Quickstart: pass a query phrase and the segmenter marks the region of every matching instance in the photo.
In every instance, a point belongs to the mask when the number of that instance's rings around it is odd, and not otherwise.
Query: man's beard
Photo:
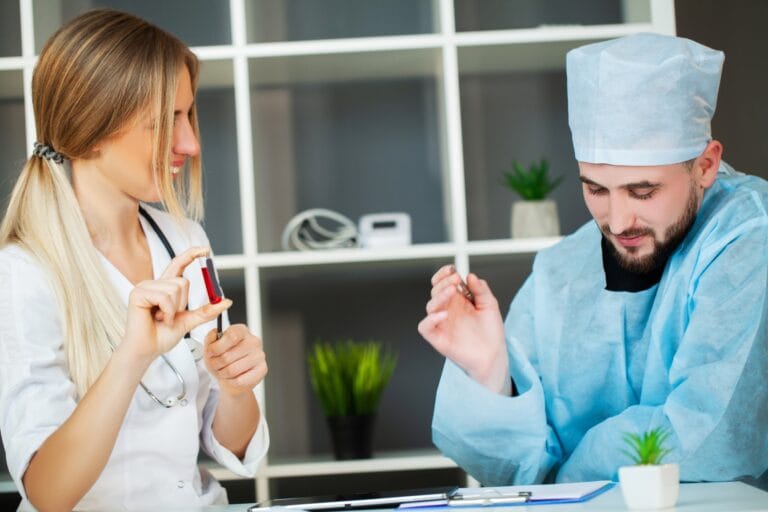
[[[630,237],[648,235],[652,238],[654,246],[651,254],[640,257],[633,257],[633,253],[637,252],[638,247],[625,247],[625,252],[618,250],[611,239],[608,245],[614,257],[621,267],[630,272],[637,274],[647,274],[664,267],[671,254],[675,251],[685,237],[695,221],[699,206],[699,202],[692,183],[688,203],[684,211],[677,221],[667,228],[664,242],[658,240],[653,229],[647,228],[626,230],[616,236]],[[610,240],[611,231],[607,224],[601,227],[604,234]]]

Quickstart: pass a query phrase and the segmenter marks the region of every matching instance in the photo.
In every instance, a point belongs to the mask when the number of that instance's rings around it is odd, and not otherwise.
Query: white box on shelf
[[[410,217],[407,213],[399,212],[389,212],[387,213],[380,213],[363,215],[360,219],[358,224],[359,240],[360,247],[367,248],[380,248],[401,247],[411,245],[411,221]]]

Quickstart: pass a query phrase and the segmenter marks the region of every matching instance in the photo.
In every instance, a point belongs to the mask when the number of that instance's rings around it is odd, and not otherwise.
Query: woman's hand
[[[468,274],[466,286],[474,296],[474,305],[461,291],[461,278],[453,265],[446,265],[437,271],[432,278],[431,298],[426,307],[427,315],[419,324],[418,331],[440,354],[450,359],[464,370],[472,378],[487,388],[495,392],[508,393],[511,385],[502,319],[496,299],[485,281],[472,274]]]
[[[220,314],[231,306],[232,302],[226,299],[217,304],[208,304],[192,311],[186,311],[189,292],[189,281],[182,276],[184,269],[198,257],[206,256],[210,249],[198,247],[189,249],[173,259],[159,279],[140,282],[130,293],[128,304],[128,315],[123,348],[130,349],[135,357],[150,362],[176,345],[185,334],[198,325],[213,320]]]
[[[233,396],[252,392],[253,388],[263,380],[267,373],[268,369],[261,339],[250,332],[244,324],[237,324],[231,326],[224,331],[219,339],[216,339],[216,330],[212,330],[206,337],[204,356],[205,363],[208,370],[218,382],[221,392]]]

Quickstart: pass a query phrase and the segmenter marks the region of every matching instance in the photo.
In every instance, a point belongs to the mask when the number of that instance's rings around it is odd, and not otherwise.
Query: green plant
[[[321,404],[326,416],[339,416],[373,414],[377,408],[381,395],[393,372],[396,364],[396,355],[390,348],[384,349],[382,343],[377,341],[358,342],[347,340],[333,343],[319,341],[315,343],[311,352],[308,356],[308,362],[311,385]]]
[[[546,159],[542,158],[540,162],[531,164],[527,170],[515,160],[512,161],[512,172],[507,171],[503,172],[504,180],[504,184],[514,191],[524,200],[542,200],[560,184],[562,180],[562,176],[558,177],[553,180],[548,176],[549,165]]]
[[[630,449],[621,451],[631,458],[636,465],[653,465],[660,464],[662,460],[671,450],[664,448],[664,444],[669,436],[669,432],[663,428],[656,428],[641,434],[626,433],[622,436]]]

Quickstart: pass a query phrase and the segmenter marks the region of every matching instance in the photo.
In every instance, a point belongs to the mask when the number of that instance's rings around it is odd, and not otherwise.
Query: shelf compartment
[[[313,268],[271,268],[261,270],[265,349],[270,366],[270,375],[265,382],[267,417],[276,424],[291,426],[272,433],[271,459],[279,459],[331,454],[330,433],[323,413],[309,383],[306,356],[316,340],[333,341],[351,339],[362,341],[372,339],[381,340],[398,351],[398,363],[392,378],[383,394],[374,429],[374,451],[394,451],[431,448],[430,426],[435,391],[444,360],[418,334],[416,327],[423,315],[430,288],[429,279],[436,269],[453,260],[446,258],[434,261],[352,264]],[[407,402],[397,398],[409,395]]]
[[[9,64],[8,69],[0,68],[0,105],[5,105],[10,102],[23,102],[23,89],[22,70],[12,69]],[[0,62],[8,64],[10,60],[15,65],[17,60],[19,65],[21,65],[21,59],[1,59]]]
[[[652,26],[647,24],[629,24],[625,25],[608,25],[597,27],[561,27],[513,30],[505,31],[456,34],[456,43],[458,48],[459,72],[465,74],[495,73],[517,71],[537,71],[560,70],[565,68],[565,55],[569,50],[586,44],[646,31],[652,30]]]
[[[438,81],[434,62],[438,54],[432,50],[401,52],[373,52],[369,54],[336,55],[308,59],[268,59],[274,63],[299,72],[303,61],[310,67],[327,60],[354,69],[358,60],[366,63],[364,68],[384,70],[399,59],[422,61],[417,67],[426,76],[351,80],[348,75],[329,81],[254,86],[251,90],[256,203],[260,252],[280,250],[282,231],[292,217],[299,212],[312,208],[326,208],[341,213],[355,223],[363,214],[382,212],[405,212],[411,215],[412,238],[415,243],[431,243],[447,241],[447,229],[443,215],[443,167],[439,147]],[[252,79],[273,73],[263,71],[264,58],[250,61]],[[302,80],[293,74],[291,80]]]
[[[361,37],[428,33],[434,31],[433,0],[367,0],[363,2],[356,0],[254,0],[245,3],[246,11],[247,38],[249,42],[263,43],[268,42]]]
[[[204,205],[206,213],[205,228],[215,254],[243,253],[240,193],[239,163],[237,147],[237,136],[235,100],[235,93],[232,84],[233,66],[231,61],[223,61],[206,61],[202,63],[198,91],[196,97],[202,146],[203,188]]]
[[[19,8],[20,2],[16,1],[5,1],[0,3],[0,57],[21,56],[21,31],[19,22],[20,18],[20,13]]]
[[[27,145],[25,137],[25,116],[22,85],[22,71],[0,71],[0,152],[3,156],[0,166],[0,188],[2,192],[0,199],[0,206],[2,213],[6,210],[11,191],[28,156],[33,148],[26,149]]]
[[[506,0],[454,0],[454,11],[457,31],[500,30],[517,29],[544,26],[578,25],[589,26],[618,23],[641,20],[650,22],[650,6],[648,0],[583,0],[576,2],[569,0],[517,0],[513,2]]]
[[[166,0],[159,2],[152,0],[46,0],[34,2],[35,46],[37,53],[41,50],[44,43],[63,23],[89,9],[107,7],[134,14],[174,34],[189,46],[220,45],[232,43],[230,27],[230,2],[214,0]]]
[[[463,62],[473,60],[460,50],[460,92],[468,238],[472,241],[510,238],[511,232],[511,209],[513,202],[519,200],[519,196],[504,184],[503,172],[512,170],[512,162],[516,161],[525,167],[544,158],[548,160],[552,178],[563,176],[563,182],[548,196],[557,203],[562,234],[573,232],[590,218],[582,198],[581,185],[578,180],[578,165],[573,155],[571,136],[568,123],[566,79],[563,65],[566,50],[576,43],[545,43],[548,52],[559,55],[560,67],[556,69],[479,72],[469,71],[477,68],[476,63],[465,66]],[[524,53],[528,44],[496,47],[492,50],[500,54],[505,51],[512,54],[519,50]],[[472,51],[481,51],[473,46]]]
[[[375,80],[411,77],[433,77],[437,72],[440,60],[440,37],[413,37],[408,44],[403,38],[381,38],[364,41],[326,41],[309,44],[263,45],[253,48],[256,52],[245,51],[250,58],[249,65],[251,85],[257,87],[325,83],[340,83],[348,81]],[[264,54],[270,48],[284,51],[275,51],[276,55]]]

